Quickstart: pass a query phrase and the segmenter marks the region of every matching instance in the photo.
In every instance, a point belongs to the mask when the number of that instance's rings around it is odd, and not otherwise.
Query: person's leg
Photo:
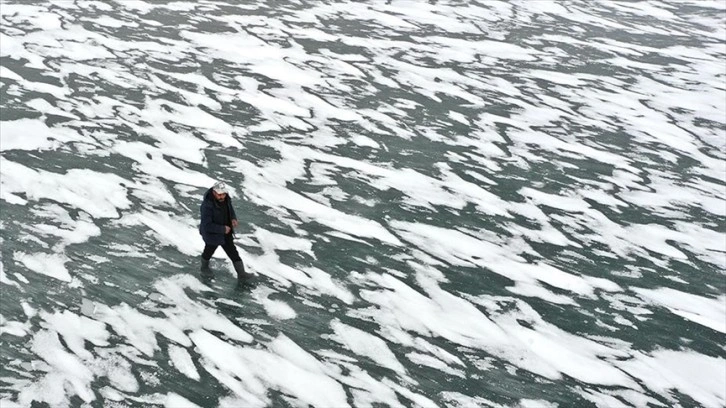
[[[232,262],[237,275],[238,281],[239,283],[243,283],[247,279],[252,277],[253,275],[246,272],[245,269],[244,264],[231,237],[232,236],[228,236],[223,247],[223,248]]]
[[[225,243],[222,247],[232,262],[238,262],[242,260],[233,241],[229,233],[225,238]]]
[[[202,254],[202,259],[208,261],[210,260],[213,254],[216,250],[218,246],[219,245],[205,245],[205,247]]]
[[[218,245],[205,245],[202,255],[200,270],[203,274],[207,274],[211,273],[209,266],[211,257],[216,250]]]

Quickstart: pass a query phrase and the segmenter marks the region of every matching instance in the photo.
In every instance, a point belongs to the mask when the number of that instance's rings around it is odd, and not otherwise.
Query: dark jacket
[[[206,245],[223,245],[225,242],[225,226],[232,227],[231,220],[237,218],[233,207],[229,193],[222,203],[216,202],[211,187],[205,194],[200,209],[200,216],[201,220],[199,228],[200,233]]]

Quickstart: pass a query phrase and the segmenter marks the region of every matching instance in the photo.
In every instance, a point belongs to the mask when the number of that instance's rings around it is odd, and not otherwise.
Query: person
[[[232,262],[239,282],[253,276],[245,271],[244,264],[233,241],[233,230],[239,225],[227,185],[219,180],[204,194],[200,209],[200,216],[201,220],[199,230],[205,244],[201,259],[200,272],[205,275],[213,274],[209,266],[211,257],[220,245]]]

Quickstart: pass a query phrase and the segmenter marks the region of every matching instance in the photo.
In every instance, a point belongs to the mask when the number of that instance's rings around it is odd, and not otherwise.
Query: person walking
[[[241,258],[233,241],[234,228],[238,227],[238,222],[227,185],[223,181],[218,181],[204,194],[200,209],[200,216],[201,220],[199,230],[205,244],[201,259],[200,272],[205,275],[213,274],[209,266],[211,257],[218,247],[221,246],[233,264],[239,282],[241,282],[253,275],[246,272]]]

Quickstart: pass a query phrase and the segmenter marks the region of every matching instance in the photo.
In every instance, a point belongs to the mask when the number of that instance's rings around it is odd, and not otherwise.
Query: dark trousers
[[[225,234],[225,242],[222,247],[232,262],[237,262],[242,260],[233,242],[232,238],[232,234]],[[209,260],[217,249],[218,245],[206,245],[202,254],[202,258],[205,260]]]

